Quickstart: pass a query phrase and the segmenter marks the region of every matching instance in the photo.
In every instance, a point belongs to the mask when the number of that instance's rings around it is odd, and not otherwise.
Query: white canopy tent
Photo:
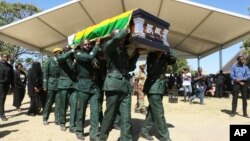
[[[2,27],[0,27],[0,40],[42,52],[43,53],[49,53],[54,47],[62,47],[66,45],[68,36],[69,36],[87,27],[98,23],[103,20],[120,14],[131,9],[140,8],[170,23],[170,30],[168,38],[169,39],[170,47],[175,50],[178,57],[183,58],[201,58],[206,56],[223,48],[226,48],[242,40],[250,37],[250,17],[199,4],[193,2],[181,0],[100,0],[72,0],[72,1],[42,12],[35,15]]]

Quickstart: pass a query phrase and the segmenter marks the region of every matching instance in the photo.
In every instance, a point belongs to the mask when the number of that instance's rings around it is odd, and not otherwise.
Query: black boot
[[[140,136],[140,137],[144,138],[148,140],[153,140],[153,137],[146,133],[142,133],[141,131]]]

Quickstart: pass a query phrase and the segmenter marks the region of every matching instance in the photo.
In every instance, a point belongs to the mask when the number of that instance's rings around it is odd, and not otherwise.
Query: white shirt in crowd
[[[183,81],[182,85],[184,86],[191,85],[192,77],[191,73],[189,72],[185,73],[183,73],[182,76],[182,81]]]

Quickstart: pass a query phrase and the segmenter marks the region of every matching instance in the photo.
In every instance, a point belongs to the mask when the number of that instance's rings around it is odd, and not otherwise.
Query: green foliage
[[[190,70],[190,71],[192,75],[193,77],[197,71],[198,70]]]
[[[41,11],[40,9],[35,6],[31,4],[13,3],[8,3],[5,1],[0,0],[0,26],[3,26],[19,20],[32,15]],[[10,56],[11,60],[15,61],[16,62],[21,62],[25,61],[28,65],[32,60],[32,57],[28,59],[22,58],[20,56],[28,54],[34,57],[39,57],[39,54],[36,52],[31,51],[18,46],[9,44],[10,43],[4,43],[6,42],[0,40],[0,51],[1,53],[4,52],[11,55]]]
[[[246,39],[248,40],[244,40],[243,45],[244,48],[246,49],[250,48],[250,39]]]
[[[0,26],[1,26],[12,23],[13,22],[24,18],[32,15],[36,13],[42,11],[39,9],[35,6],[31,4],[13,3],[8,3],[4,1],[0,1]]]
[[[244,40],[244,41],[242,45],[242,46],[244,49],[244,53],[245,55],[243,56],[246,56],[246,64],[250,69],[250,56],[249,58],[250,52],[250,39],[246,39],[248,40]]]
[[[250,69],[250,56],[249,58],[250,52],[250,39],[246,39],[248,40],[244,40],[242,46],[244,49],[244,54],[246,55],[244,55],[246,58],[246,64]]]
[[[250,69],[250,56],[249,58],[250,54],[250,39],[246,39],[248,40],[244,40],[243,43],[242,47],[244,48],[244,53],[245,53],[247,57],[246,58],[246,64]],[[250,16],[250,7],[248,7],[249,14]]]
[[[187,59],[181,59],[177,58],[177,60],[175,64],[173,65],[169,65],[167,68],[167,73],[169,73],[176,74],[174,73],[180,74],[183,70],[185,68],[189,68],[188,64],[186,60]]]

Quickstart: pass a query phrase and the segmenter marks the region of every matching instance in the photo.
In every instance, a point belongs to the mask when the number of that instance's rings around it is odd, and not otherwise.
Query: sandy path
[[[205,105],[198,104],[199,99],[196,99],[194,104],[185,103],[182,101],[183,97],[179,97],[179,103],[168,103],[168,97],[164,97],[165,116],[169,126],[170,136],[173,141],[229,141],[229,124],[250,124],[250,119],[242,118],[242,102],[240,99],[238,102],[238,114],[233,118],[229,117],[231,106],[231,98],[221,98],[223,99],[211,98],[209,97],[205,99]],[[16,111],[12,104],[12,95],[8,95],[6,102],[6,115],[9,121],[5,122],[0,120],[0,141],[78,141],[75,136],[75,134],[70,133],[67,128],[67,132],[60,131],[60,127],[54,124],[54,116],[52,113],[49,120],[50,124],[46,126],[42,124],[42,117],[40,116],[31,117],[25,115],[29,106],[29,99],[26,94],[22,107],[22,112]],[[134,140],[145,141],[143,138],[139,138],[138,134],[141,126],[145,117],[144,115],[133,112],[133,109],[136,99],[133,95],[132,100],[133,105],[132,107],[133,136]],[[116,141],[120,134],[119,130],[112,130],[109,136],[108,141]],[[85,133],[85,140],[88,141],[89,139],[88,133],[89,127],[89,111],[87,111]],[[156,132],[153,128],[152,133],[155,141],[157,141]],[[248,112],[250,115],[250,111],[248,107]],[[68,128],[68,122],[67,125]]]

